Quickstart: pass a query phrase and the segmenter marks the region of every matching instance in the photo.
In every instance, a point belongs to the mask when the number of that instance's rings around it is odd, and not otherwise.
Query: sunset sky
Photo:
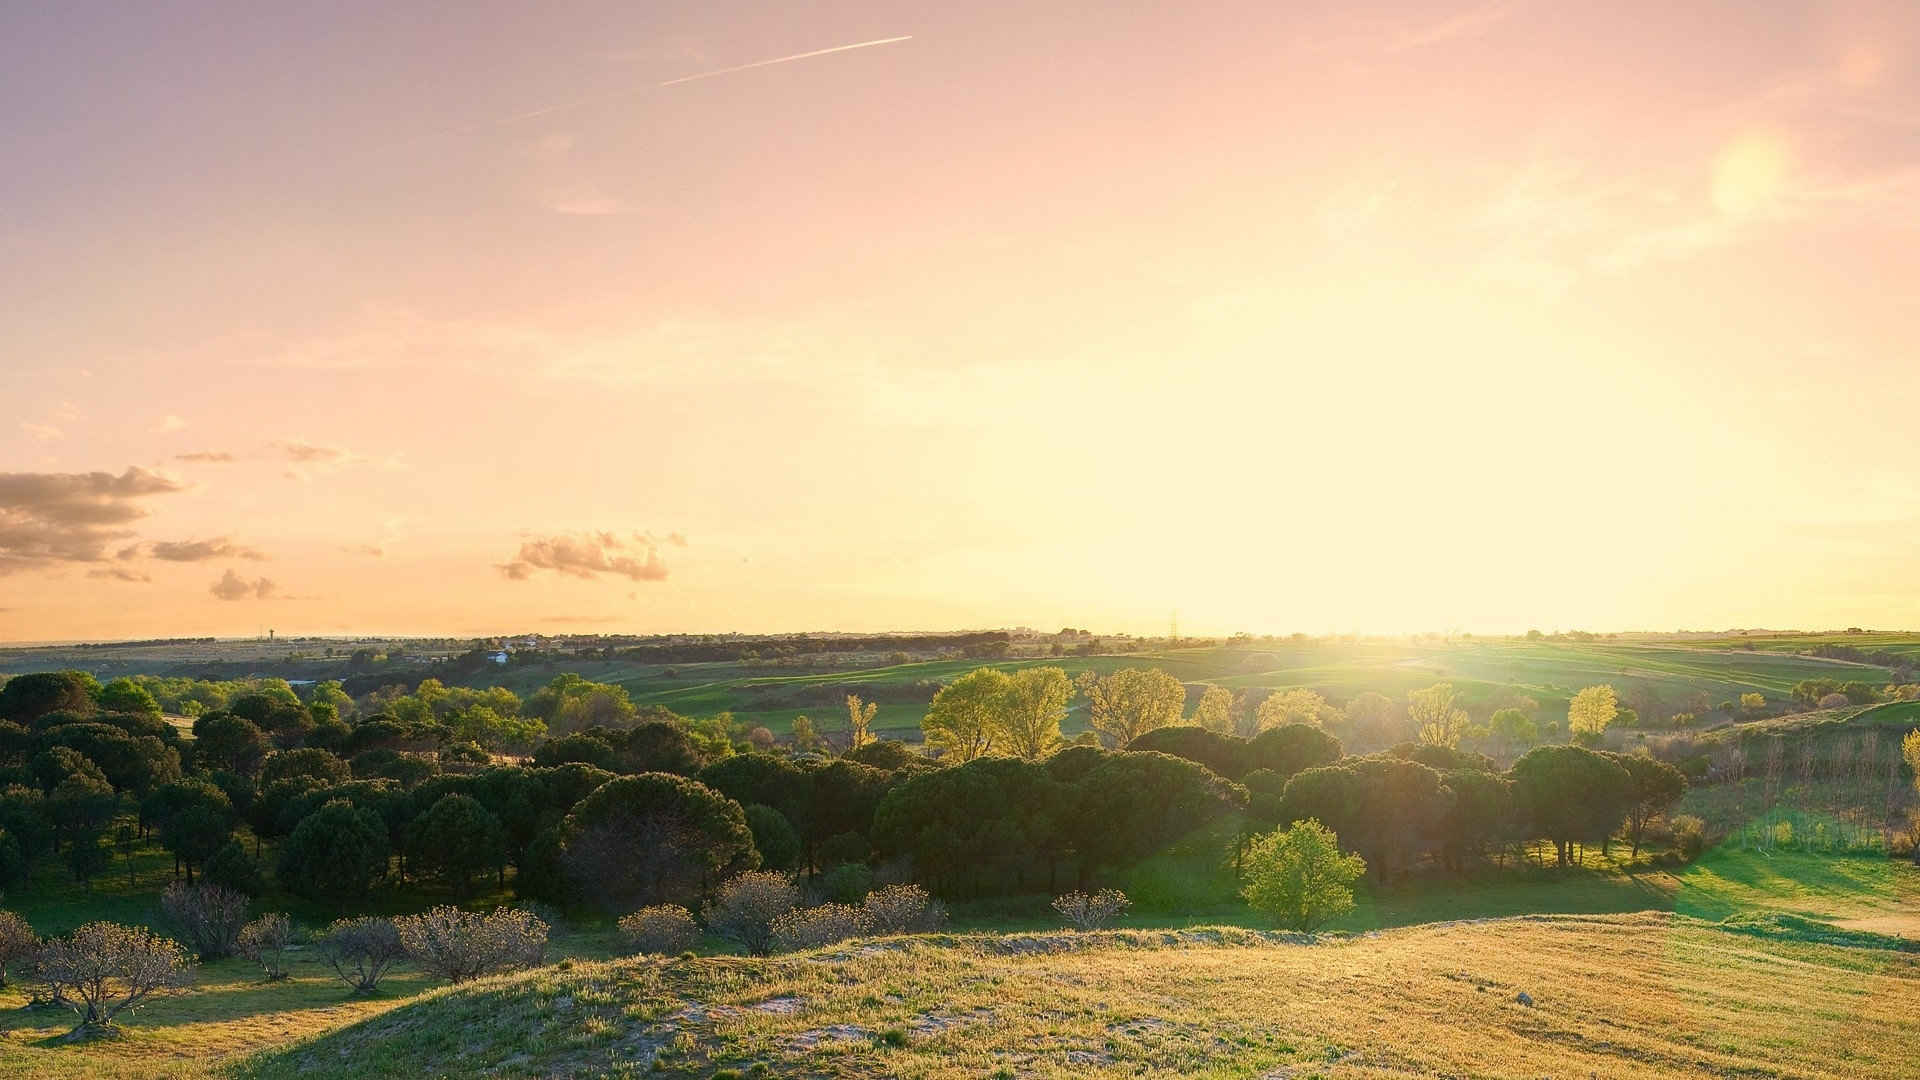
[[[1920,4],[1642,2],[1071,4],[383,3],[10,3],[0,15],[0,641],[223,634],[859,630],[1025,625],[1140,632],[1234,632],[1920,626]],[[760,61],[905,35],[897,41],[679,81]]]

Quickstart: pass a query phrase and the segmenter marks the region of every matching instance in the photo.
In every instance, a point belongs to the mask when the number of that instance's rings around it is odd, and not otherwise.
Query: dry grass
[[[1646,1077],[1688,1075],[1871,1078],[1920,1076],[1911,1048],[1920,1031],[1920,957],[1890,950],[1822,945],[1730,932],[1682,916],[1537,917],[1411,928],[1310,945],[1239,929],[891,941],[778,959],[711,958],[598,964],[496,980],[459,993],[441,993],[300,1047],[253,1060],[246,1071],[255,1076],[358,1077],[412,1074],[621,1075],[643,1072],[705,1077],[721,1067],[779,1075],[942,1078],[1005,1077]]]

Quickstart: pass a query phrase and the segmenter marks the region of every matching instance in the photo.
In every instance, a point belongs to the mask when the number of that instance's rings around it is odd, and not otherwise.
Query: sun
[[[1714,163],[1711,194],[1713,204],[1720,213],[1735,217],[1748,217],[1765,213],[1774,208],[1784,193],[1791,168],[1792,151],[1786,140],[1775,133],[1757,132],[1740,136],[1723,148]]]

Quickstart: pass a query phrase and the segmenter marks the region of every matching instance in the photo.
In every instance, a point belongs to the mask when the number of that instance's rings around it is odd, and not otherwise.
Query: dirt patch
[[[756,1003],[748,1007],[753,1011],[777,1015],[791,1015],[801,1010],[803,1003],[800,998],[788,996],[772,998]]]
[[[908,1032],[915,1037],[930,1037],[951,1030],[989,1022],[995,1017],[991,1009],[979,1008],[963,1014],[954,1015],[926,1014],[912,1018],[906,1024]]]
[[[826,1045],[865,1042],[872,1038],[871,1033],[856,1025],[834,1025],[798,1033],[787,1038],[787,1047],[790,1053],[803,1053]]]
[[[1904,937],[1920,940],[1920,913],[1908,914],[1890,914],[1849,919],[1835,920],[1834,925],[1842,929],[1861,931]]]

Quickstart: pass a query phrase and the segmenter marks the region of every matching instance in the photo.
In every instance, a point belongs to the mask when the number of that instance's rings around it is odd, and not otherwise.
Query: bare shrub
[[[858,909],[846,904],[826,903],[819,906],[789,910],[773,920],[770,929],[773,948],[780,951],[794,951],[822,947],[839,943],[861,933]]]
[[[502,908],[486,913],[471,913],[443,904],[423,914],[396,918],[393,925],[407,954],[428,971],[458,984],[487,975],[539,965],[543,960],[549,928],[546,923],[524,909]]]
[[[283,954],[292,940],[291,922],[283,913],[268,913],[245,925],[237,934],[236,944],[238,952],[247,959],[260,965],[269,981],[279,981],[288,977]]]
[[[7,970],[29,967],[42,944],[26,920],[16,913],[0,910],[0,988],[6,987]]]
[[[889,935],[927,933],[940,929],[946,922],[947,914],[942,904],[931,898],[924,888],[913,884],[897,884],[883,887],[867,895],[860,906],[861,933],[871,935]]]
[[[1113,889],[1105,889],[1091,895],[1075,891],[1054,899],[1052,906],[1069,926],[1084,931],[1103,929],[1117,921],[1131,905],[1124,892]]]
[[[166,993],[185,986],[191,979],[191,965],[180,945],[147,929],[97,922],[84,925],[65,938],[49,940],[39,951],[35,976],[49,986],[52,999],[69,1005],[81,1019],[73,1034],[109,1029],[116,1016],[139,1005],[153,995]]]
[[[622,935],[637,953],[671,955],[691,949],[699,942],[701,932],[689,910],[682,906],[669,904],[646,907],[622,917],[617,924]]]
[[[235,953],[239,933],[247,921],[249,901],[245,895],[224,887],[204,882],[194,885],[173,882],[163,892],[161,898],[162,911],[171,927],[179,932],[202,960],[215,960]]]
[[[773,949],[773,922],[799,904],[799,892],[792,879],[781,873],[759,871],[740,874],[723,885],[706,911],[707,926],[715,933],[739,945],[752,955],[765,955]]]
[[[393,923],[382,918],[362,917],[337,920],[315,940],[315,946],[337,975],[351,987],[354,993],[373,993],[379,980],[392,965],[406,956]]]

